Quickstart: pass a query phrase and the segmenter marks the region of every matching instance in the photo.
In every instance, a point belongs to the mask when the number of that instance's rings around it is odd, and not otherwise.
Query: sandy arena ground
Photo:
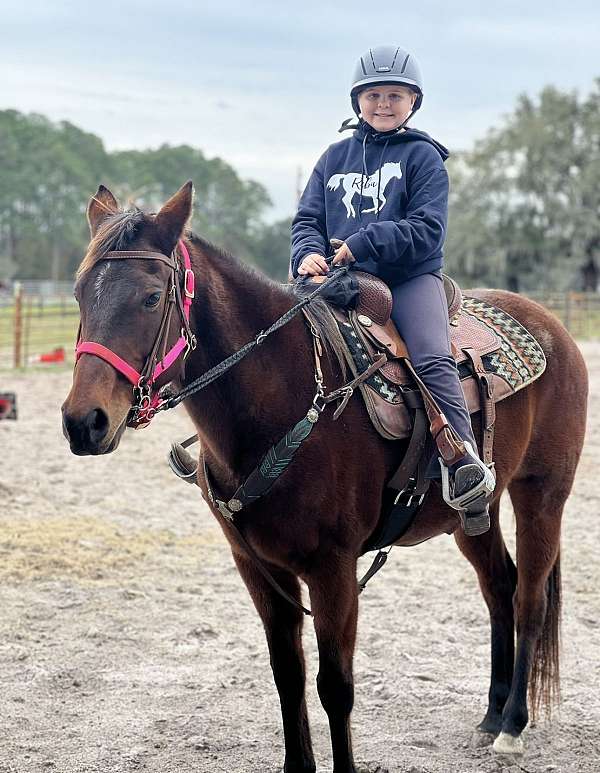
[[[275,773],[282,768],[283,748],[278,699],[272,682],[263,631],[218,527],[195,490],[176,480],[164,461],[171,440],[186,437],[190,425],[182,408],[162,417],[146,432],[128,432],[116,453],[103,458],[75,458],[61,436],[59,407],[70,386],[70,372],[1,376],[1,389],[18,391],[19,421],[0,423],[0,447],[4,460],[0,482],[0,664],[2,731],[0,738],[0,773]],[[564,617],[563,623],[562,704],[552,723],[543,721],[525,731],[526,753],[520,760],[499,758],[472,733],[485,710],[489,665],[489,625],[474,573],[448,536],[411,549],[395,548],[386,567],[362,597],[356,660],[356,701],[353,719],[356,758],[363,773],[467,773],[516,772],[597,773],[600,769],[600,520],[599,515],[600,407],[600,343],[581,345],[591,373],[591,400],[587,444],[564,521],[563,554]],[[308,666],[308,697],[318,771],[331,771],[328,729],[315,689],[317,661],[311,623],[304,629]],[[504,528],[512,548],[512,515],[509,500],[502,511]]]

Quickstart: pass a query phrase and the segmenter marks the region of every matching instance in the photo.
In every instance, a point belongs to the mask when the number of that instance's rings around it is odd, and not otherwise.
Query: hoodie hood
[[[448,149],[425,132],[417,129],[407,128],[385,132],[377,132],[368,124],[364,120],[360,120],[354,131],[353,136],[360,144],[372,142],[379,145],[406,143],[416,141],[424,141],[432,145],[438,152],[445,163],[450,155]]]

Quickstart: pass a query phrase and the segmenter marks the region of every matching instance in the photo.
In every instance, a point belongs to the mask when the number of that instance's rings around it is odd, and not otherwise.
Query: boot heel
[[[486,505],[486,509],[478,513],[469,514],[464,511],[459,511],[460,513],[461,524],[466,535],[469,536],[477,536],[486,532],[490,529],[490,522],[489,509]]]

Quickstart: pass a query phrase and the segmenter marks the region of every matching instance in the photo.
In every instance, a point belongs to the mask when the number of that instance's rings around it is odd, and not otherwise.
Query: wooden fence
[[[63,362],[72,363],[79,318],[78,308],[72,293],[72,285],[68,283],[58,283],[54,285],[47,283],[15,283],[13,289],[0,293],[0,369],[15,368],[26,368],[42,363],[46,364]]]
[[[571,292],[539,293],[529,293],[528,296],[552,311],[563,323],[575,339],[582,339],[589,340],[600,339],[600,294],[590,292],[586,293],[569,291]]]
[[[0,369],[33,367],[42,363],[46,366],[54,361],[72,364],[79,317],[77,304],[74,300],[70,283],[27,282],[22,284],[17,283],[9,290],[0,290]],[[532,298],[548,308],[559,318],[576,339],[600,339],[600,294],[569,292],[563,293],[528,294]],[[64,361],[60,352],[61,348],[64,353]]]

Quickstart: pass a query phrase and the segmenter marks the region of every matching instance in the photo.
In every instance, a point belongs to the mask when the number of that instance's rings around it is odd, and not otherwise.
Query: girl
[[[354,129],[353,136],[331,145],[319,159],[302,196],[292,226],[291,268],[293,275],[323,275],[330,270],[326,260],[330,238],[343,241],[333,258],[332,265],[348,264],[382,278],[391,288],[393,297],[392,317],[406,344],[414,367],[434,396],[446,418],[466,444],[467,455],[449,469],[451,483],[448,503],[460,511],[462,525],[468,535],[479,535],[490,528],[487,500],[495,485],[494,476],[477,455],[477,447],[454,359],[451,353],[447,305],[441,273],[447,221],[448,179],[444,164],[449,152],[425,133],[405,126],[410,117],[420,108],[423,98],[422,79],[419,66],[412,55],[397,46],[383,46],[370,49],[357,63],[350,94],[358,125],[345,121],[340,130]],[[460,500],[479,494],[465,512]]]

